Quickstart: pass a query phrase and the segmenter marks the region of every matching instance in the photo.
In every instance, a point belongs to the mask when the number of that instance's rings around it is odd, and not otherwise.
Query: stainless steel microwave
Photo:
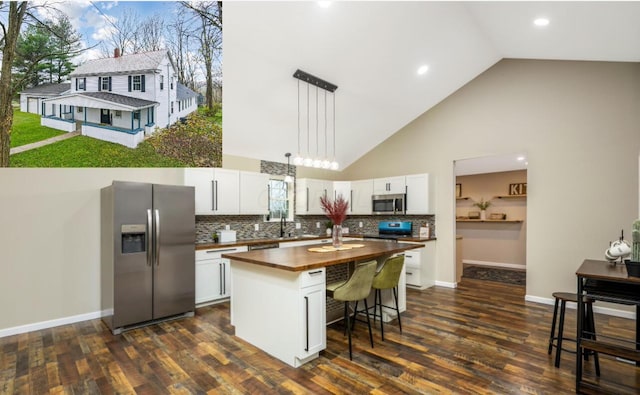
[[[395,215],[400,214],[405,214],[406,208],[406,194],[387,194],[383,195],[372,195],[372,213],[375,215],[384,215],[391,214]]]

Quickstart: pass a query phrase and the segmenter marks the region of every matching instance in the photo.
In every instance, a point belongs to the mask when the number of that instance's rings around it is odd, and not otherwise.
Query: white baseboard
[[[499,267],[505,268],[520,269],[525,270],[527,265],[508,263],[503,263],[486,261],[470,260],[462,260],[463,264],[471,264],[480,266]]]
[[[595,305],[593,306],[594,313],[598,313],[606,315],[624,318],[631,319],[635,320],[636,316],[634,312],[615,309],[606,307],[602,307]],[[554,305],[556,299],[552,298],[544,298],[536,296],[529,295],[525,295],[525,301],[528,301],[548,305]],[[576,309],[576,304],[571,302],[567,302],[567,307],[571,309]]]
[[[113,314],[112,313],[112,309],[101,311],[99,311],[88,313],[51,320],[33,323],[4,329],[0,329],[0,338],[25,333],[70,324],[99,318]]]
[[[447,282],[439,281],[435,281],[435,285],[438,286],[449,288],[457,288],[457,283],[453,282]]]

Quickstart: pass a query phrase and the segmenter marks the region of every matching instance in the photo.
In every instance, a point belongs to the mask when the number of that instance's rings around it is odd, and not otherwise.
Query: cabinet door
[[[221,280],[220,276],[221,270],[221,263],[222,259],[218,258],[196,261],[196,275],[195,302],[198,304],[213,301],[222,297],[221,292]]]
[[[214,171],[214,176],[212,188],[213,196],[213,210],[215,214],[224,214],[233,215],[239,213],[239,172],[235,170],[222,169],[216,168]]]
[[[195,187],[195,213],[201,215],[210,215],[215,214],[214,208],[213,195],[212,193],[214,188],[213,179],[213,171],[209,168],[188,168],[184,170],[184,185]]]
[[[265,173],[246,172],[242,171],[239,174],[240,190],[239,194],[240,200],[240,214],[244,214],[263,215],[268,213],[268,191],[269,175]]]
[[[405,176],[399,176],[397,177],[393,177],[377,179],[373,180],[374,184],[373,186],[374,190],[374,194],[400,194],[405,193]]]
[[[301,348],[299,356],[302,357],[318,352],[326,348],[326,330],[325,281],[320,284],[302,288],[301,307],[301,333]]]
[[[406,214],[435,214],[435,208],[433,202],[433,192],[430,187],[430,178],[429,174],[421,174],[417,175],[406,176],[406,191],[407,195],[406,204]]]
[[[349,201],[351,209],[351,182],[347,181],[335,181],[332,186],[333,192],[332,198],[335,200],[338,195],[342,195],[343,198]]]
[[[300,179],[296,181],[296,214],[315,214],[319,215],[323,214],[320,204],[320,197],[324,196],[328,196],[332,197],[333,189],[332,182],[330,181],[311,179]]]
[[[373,180],[351,181],[351,196],[350,213],[358,215],[371,215],[372,211]]]

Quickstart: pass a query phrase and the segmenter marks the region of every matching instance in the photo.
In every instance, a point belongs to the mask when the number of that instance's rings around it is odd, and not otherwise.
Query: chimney
[[[120,50],[119,48],[115,48],[114,51],[114,58],[119,58],[120,56]]]

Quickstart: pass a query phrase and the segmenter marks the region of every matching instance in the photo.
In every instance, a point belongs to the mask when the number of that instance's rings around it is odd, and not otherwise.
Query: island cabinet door
[[[318,352],[326,348],[326,332],[325,283],[309,286],[301,289],[302,293],[301,302],[301,329],[301,348],[299,357],[303,358],[307,356]]]

